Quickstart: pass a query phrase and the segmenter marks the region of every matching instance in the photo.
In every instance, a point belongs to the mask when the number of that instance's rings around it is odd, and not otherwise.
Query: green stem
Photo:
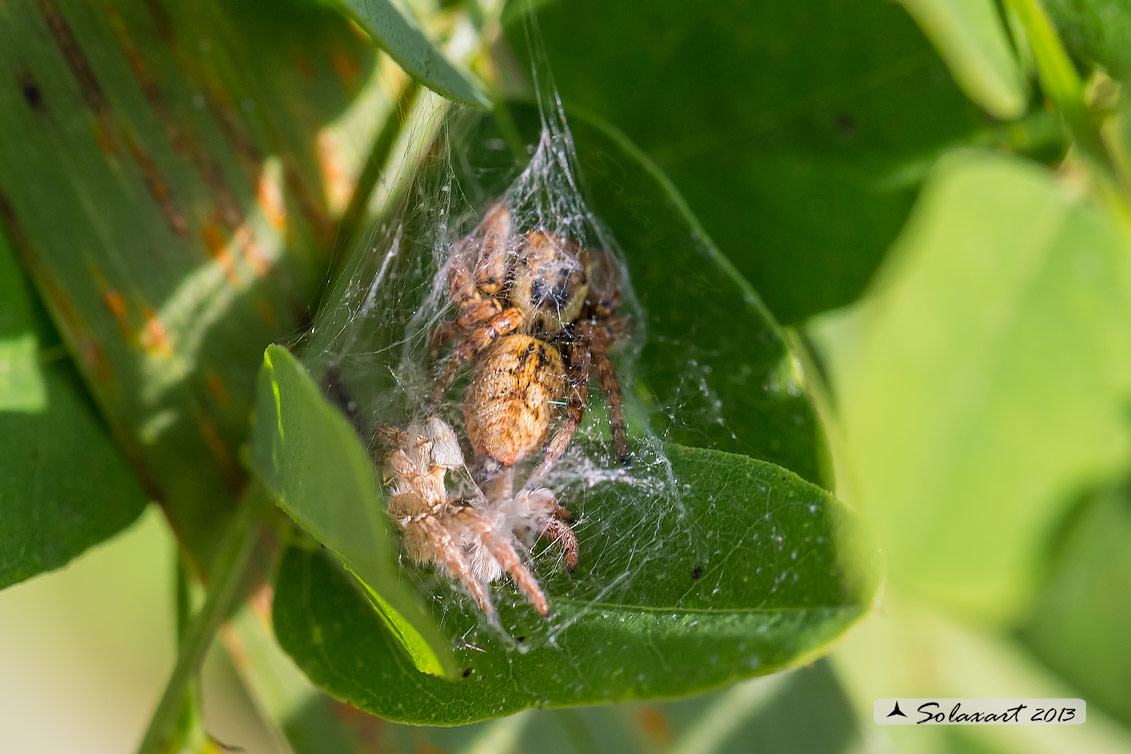
[[[192,680],[198,672],[206,652],[218,628],[229,611],[242,583],[256,541],[258,516],[262,497],[259,489],[251,488],[241,499],[211,571],[212,584],[203,606],[181,634],[176,664],[170,679],[152,716],[147,730],[138,750],[138,754],[157,754],[163,750],[167,737],[183,708],[183,701]]]
[[[1061,112],[1074,139],[1087,154],[1107,166],[1106,154],[1098,130],[1093,122],[1085,100],[1083,83],[1039,0],[1007,0],[1008,5],[1013,9],[1025,30],[1029,40],[1041,85],[1053,105]]]
[[[1087,103],[1084,85],[1052,23],[1039,0],[1007,0],[1008,5],[1013,9],[1027,34],[1041,85],[1052,104],[1063,116],[1068,130],[1085,155],[1103,171],[1107,177],[1127,185],[1116,169],[1104,144],[1099,127]]]

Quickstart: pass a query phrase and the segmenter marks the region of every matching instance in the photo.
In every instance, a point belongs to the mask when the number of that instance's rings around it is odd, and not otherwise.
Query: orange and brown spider
[[[615,260],[608,254],[590,251],[576,242],[539,229],[522,235],[513,233],[510,210],[502,201],[491,205],[478,229],[455,245],[447,269],[449,292],[458,309],[456,318],[435,328],[429,341],[434,356],[445,342],[454,340],[452,351],[430,399],[433,408],[441,402],[463,363],[475,357],[475,364],[463,405],[469,441],[485,474],[513,466],[544,446],[558,420],[557,406],[566,406],[566,418],[547,445],[545,456],[523,487],[527,494],[540,484],[570,442],[585,412],[590,374],[594,371],[607,399],[611,433],[617,458],[623,464],[628,458],[620,385],[608,353],[611,344],[629,332],[628,318],[615,314],[620,301],[620,279]]]

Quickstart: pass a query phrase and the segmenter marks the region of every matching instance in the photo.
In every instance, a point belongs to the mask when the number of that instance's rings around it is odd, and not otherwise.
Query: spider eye
[[[548,308],[559,311],[566,307],[572,297],[572,289],[567,278],[552,286],[541,278],[534,279],[531,284],[531,304],[538,309]]]

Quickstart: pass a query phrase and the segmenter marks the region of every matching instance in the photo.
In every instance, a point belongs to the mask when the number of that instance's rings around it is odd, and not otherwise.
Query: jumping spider
[[[628,455],[620,387],[608,352],[611,344],[628,333],[629,319],[614,314],[620,302],[619,271],[612,257],[539,229],[519,236],[513,232],[510,209],[501,201],[490,206],[479,228],[456,244],[448,264],[448,289],[459,311],[454,319],[437,327],[429,337],[433,358],[444,343],[454,339],[452,351],[430,399],[433,408],[441,402],[463,363],[478,356],[462,407],[469,439],[476,456],[476,465],[484,482],[504,470],[506,479],[499,496],[509,496],[511,467],[544,446],[557,421],[557,406],[566,405],[566,419],[548,443],[544,458],[524,485],[524,491],[536,489],[570,442],[585,412],[590,374],[594,370],[608,401],[610,429],[618,461],[625,463]]]
[[[452,428],[435,416],[404,431],[386,423],[377,430],[378,440],[389,449],[386,460],[392,493],[388,505],[389,514],[404,533],[404,549],[409,558],[420,564],[434,562],[465,587],[490,622],[497,623],[497,614],[485,587],[507,572],[539,613],[549,616],[549,605],[536,579],[525,565],[516,546],[518,537],[532,531],[555,539],[565,551],[567,563],[576,563],[576,541],[560,516],[568,513],[554,503],[552,494],[543,489],[521,494],[500,504],[477,507],[470,501],[449,499],[445,479],[448,471],[464,468],[463,454]]]

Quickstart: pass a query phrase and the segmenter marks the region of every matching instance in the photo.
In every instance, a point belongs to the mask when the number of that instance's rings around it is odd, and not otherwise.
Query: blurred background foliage
[[[535,36],[523,32],[527,3],[414,2],[408,10],[376,0],[201,3],[31,0],[0,5],[0,587],[0,658],[0,749],[18,751],[124,751],[137,744],[174,660],[178,621],[203,601],[176,573],[207,578],[240,500],[252,498],[239,458],[263,347],[306,326],[335,265],[397,195],[397,166],[419,154],[428,119],[444,105],[417,82],[458,101],[483,104],[526,92],[531,39],[546,55],[567,111],[613,125],[668,178],[698,223],[788,330],[831,447],[836,496],[861,510],[881,540],[888,578],[872,612],[824,661],[685,701],[523,713],[474,726],[438,730],[389,724],[328,699],[301,676],[264,628],[271,529],[260,535],[245,589],[205,667],[203,718],[191,703],[179,718],[177,745],[187,751],[217,751],[220,742],[258,751],[709,751],[1131,751],[1131,652],[1127,651],[1131,449],[1126,403],[1131,387],[1131,107],[1122,82],[1131,73],[1131,4],[1125,0],[938,0],[615,4],[583,0],[534,2]],[[899,696],[1081,696],[1089,702],[1086,727],[879,729],[870,721],[873,698]],[[62,565],[118,532],[124,533],[57,573],[26,579]]]

